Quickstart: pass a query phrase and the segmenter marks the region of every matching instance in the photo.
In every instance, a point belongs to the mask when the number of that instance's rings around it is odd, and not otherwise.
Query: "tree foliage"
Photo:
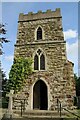
[[[15,92],[20,91],[21,88],[22,90],[22,86],[23,87],[25,83],[27,78],[28,78],[28,74],[29,76],[32,72],[32,66],[31,68],[32,60],[29,58],[22,58],[20,57],[15,60],[14,61],[14,62],[11,68],[9,75],[9,80],[7,86],[7,90],[10,91],[10,89],[14,89]]]
[[[2,48],[3,48],[2,44],[5,43],[9,42],[9,40],[8,40],[4,37],[2,36],[5,35],[7,31],[6,32],[5,25],[0,23],[0,55],[4,54],[3,53]]]
[[[0,68],[0,92],[2,92],[2,97],[5,97],[6,93],[6,89],[7,79],[4,71]]]
[[[79,96],[80,96],[80,77],[77,77],[76,73],[74,76],[76,83],[76,95]]]
[[[8,40],[3,36],[7,33],[5,32],[7,32],[5,28],[5,25],[0,23],[0,55],[4,54],[3,53],[2,49],[3,47],[3,43],[6,43],[10,41]],[[0,82],[0,90],[2,88],[3,93],[2,95],[4,98],[6,93],[5,92],[7,79],[4,71],[2,70],[1,65],[1,60],[0,63],[0,79],[1,77]]]

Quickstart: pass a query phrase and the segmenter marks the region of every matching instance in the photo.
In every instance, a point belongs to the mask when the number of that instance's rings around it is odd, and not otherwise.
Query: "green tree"
[[[7,32],[5,28],[5,25],[0,23],[0,55],[4,54],[3,53],[2,48],[3,48],[2,44],[5,43],[6,43],[10,41],[4,37],[3,37],[6,33]]]
[[[74,77],[76,82],[76,97],[77,95],[76,100],[77,100],[76,104],[78,109],[80,109],[80,77],[78,77],[75,73]]]
[[[1,66],[1,61],[0,64],[0,98],[2,98],[2,107],[6,107],[8,105],[6,104],[4,103],[7,102],[6,93],[6,89],[7,79],[5,73],[2,69]],[[3,43],[8,43],[9,41],[10,40],[6,39],[5,35],[7,31],[6,30],[5,25],[0,23],[0,57],[3,53],[3,49],[2,51],[3,45]]]
[[[3,36],[5,35],[7,31],[6,30],[5,25],[0,23],[0,55],[4,54],[3,53],[2,49],[3,47],[3,43],[6,43],[10,41],[7,39],[5,39],[7,38]],[[4,90],[5,92],[6,83],[7,81],[6,76],[4,72],[1,67],[1,61],[0,63],[0,90],[2,90],[3,92],[2,96],[6,96],[5,95],[5,93]],[[3,94],[4,94],[4,95],[3,95]]]
[[[8,98],[6,98],[6,91],[7,79],[4,71],[0,68],[0,95],[1,101],[0,105],[2,105],[0,107],[7,108],[8,104]]]
[[[74,76],[76,83],[76,96],[80,96],[80,77],[78,77],[75,73]]]
[[[76,95],[79,96],[80,96],[80,78],[79,76],[76,82]]]
[[[2,76],[1,79],[2,79],[1,83],[2,81],[1,85],[2,83],[2,97],[5,97],[6,95],[6,89],[7,79],[5,74],[4,71],[3,72],[0,68],[0,72]]]
[[[20,57],[15,60],[14,61],[14,62],[11,68],[9,75],[9,80],[7,86],[7,91],[10,91],[10,89],[14,89],[15,92],[20,91],[21,88],[22,90],[22,88],[25,84],[27,77],[28,79],[28,74],[29,76],[32,72],[32,66],[31,68],[32,60],[29,58],[22,58]]]

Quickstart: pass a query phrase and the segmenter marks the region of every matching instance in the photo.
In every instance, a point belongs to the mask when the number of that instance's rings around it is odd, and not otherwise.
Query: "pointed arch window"
[[[43,53],[39,48],[34,58],[34,70],[45,70],[45,57]]]
[[[38,61],[38,55],[36,54],[34,58],[34,70],[38,70],[39,69],[38,66],[39,68]]]
[[[40,56],[40,68],[41,70],[45,70],[45,58],[43,54]]]
[[[37,30],[37,40],[38,40],[42,39],[42,30],[40,26]]]

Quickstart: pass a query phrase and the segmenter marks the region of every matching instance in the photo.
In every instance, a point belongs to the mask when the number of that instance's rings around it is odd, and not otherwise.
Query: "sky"
[[[2,13],[2,22],[5,23],[7,31],[7,34],[4,36],[11,41],[10,42],[6,44],[3,44],[3,49],[4,53],[2,57],[1,56],[2,67],[6,74],[6,75],[8,79],[8,75],[11,68],[12,63],[13,65],[14,49],[14,45],[16,42],[17,37],[18,21],[19,14],[22,13],[26,14],[31,11],[35,13],[39,10],[42,10],[44,12],[48,9],[52,9],[50,10],[55,11],[56,8],[60,8],[61,9],[62,21],[63,31],[64,35],[64,39],[66,42],[66,49],[67,59],[73,62],[74,64],[74,73],[77,73],[78,75],[78,3],[76,2],[2,2],[2,12],[1,11],[0,14]],[[1,17],[0,20],[1,22]],[[1,3],[0,5],[1,7]]]

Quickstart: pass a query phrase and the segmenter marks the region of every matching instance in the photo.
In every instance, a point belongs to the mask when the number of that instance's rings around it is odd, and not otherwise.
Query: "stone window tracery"
[[[34,57],[34,70],[45,70],[45,57],[43,53],[40,49],[38,49],[35,56]]]

